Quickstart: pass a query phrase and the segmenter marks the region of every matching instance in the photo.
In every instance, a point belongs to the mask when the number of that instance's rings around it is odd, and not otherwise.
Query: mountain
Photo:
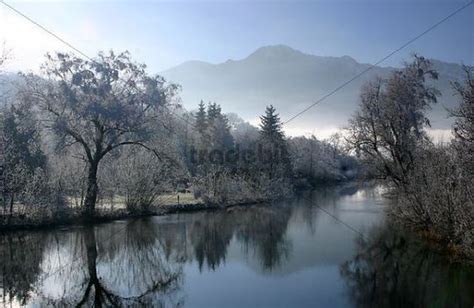
[[[181,96],[185,107],[194,110],[200,100],[218,102],[226,112],[235,112],[247,120],[256,121],[263,112],[266,105],[273,104],[284,121],[305,108],[316,100],[337,88],[372,65],[357,62],[349,56],[337,57],[324,57],[307,54],[283,45],[261,47],[242,60],[231,60],[218,64],[212,64],[200,61],[189,61],[161,73],[165,78],[182,86]],[[376,66],[335,93],[313,108],[289,123],[287,128],[290,133],[308,133],[316,129],[316,133],[344,126],[357,107],[361,85],[376,76],[386,77],[394,68]],[[451,119],[447,118],[446,108],[452,108],[458,103],[450,85],[450,81],[460,80],[464,77],[461,65],[432,60],[434,66],[438,71],[441,78],[433,83],[443,94],[438,103],[429,114],[434,129],[450,129]]]

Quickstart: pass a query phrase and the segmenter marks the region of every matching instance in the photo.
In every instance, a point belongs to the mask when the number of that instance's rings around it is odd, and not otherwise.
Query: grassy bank
[[[128,209],[125,204],[124,198],[118,197],[113,200],[99,202],[93,218],[86,220],[82,214],[82,208],[72,199],[68,200],[71,205],[63,208],[54,209],[48,208],[32,210],[20,205],[15,205],[15,210],[12,215],[7,214],[5,210],[0,215],[0,232],[34,229],[47,229],[62,226],[96,223],[103,223],[118,220],[143,217],[164,215],[173,213],[188,212],[207,210],[215,210],[244,205],[263,203],[263,200],[238,200],[224,204],[214,204],[206,203],[202,200],[196,198],[191,193],[178,194],[167,194],[159,196],[154,205],[145,211],[132,211]]]

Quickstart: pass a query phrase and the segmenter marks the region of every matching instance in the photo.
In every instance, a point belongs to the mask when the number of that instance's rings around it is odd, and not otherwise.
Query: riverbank
[[[357,191],[336,188],[313,192],[313,198],[296,197],[289,201],[271,205],[238,206],[227,209],[133,219],[90,226],[79,225],[31,231],[9,232],[0,237],[0,277],[5,290],[5,304],[12,306],[77,306],[84,297],[89,282],[93,280],[97,287],[110,292],[121,306],[230,306],[239,300],[246,299],[245,303],[258,303],[262,306],[275,307],[282,303],[291,306],[329,306],[351,307],[361,295],[364,303],[373,303],[381,307],[389,306],[388,299],[418,307],[445,306],[464,307],[473,301],[472,284],[474,277],[474,269],[464,264],[455,264],[429,249],[421,241],[386,224],[382,207],[389,202],[381,198],[377,189],[361,189]],[[361,241],[358,234],[336,221],[318,208],[323,208],[355,229],[363,231],[367,241]],[[130,294],[145,294],[150,300],[137,302]],[[321,292],[315,292],[314,285],[326,285]],[[210,285],[223,287],[218,293]],[[133,289],[123,289],[124,284]],[[367,285],[379,287],[367,289]],[[59,292],[45,292],[53,289]]]
[[[47,229],[55,228],[65,226],[70,226],[86,224],[99,224],[119,220],[131,219],[154,216],[160,216],[169,214],[202,211],[208,211],[226,209],[233,207],[257,204],[262,204],[270,201],[264,200],[246,200],[224,204],[217,204],[205,203],[201,201],[192,203],[169,203],[151,207],[147,212],[134,212],[130,211],[125,208],[117,208],[113,209],[107,208],[98,208],[93,218],[85,218],[79,208],[74,208],[68,207],[54,212],[38,211],[29,215],[16,212],[11,215],[0,215],[0,233],[22,230]]]

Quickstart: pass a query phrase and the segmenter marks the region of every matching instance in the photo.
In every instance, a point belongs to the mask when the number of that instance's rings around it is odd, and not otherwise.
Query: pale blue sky
[[[184,1],[149,1],[145,2],[133,1],[6,1],[88,54],[93,55],[99,50],[113,49],[118,50],[128,49],[139,60],[148,64],[150,70],[157,72],[189,60],[200,60],[217,63],[230,59],[241,59],[262,45],[285,44],[310,54],[338,56],[349,55],[361,62],[373,63],[469,1],[354,1],[277,1],[222,1],[218,2]],[[474,64],[474,4],[467,8],[390,59],[383,65],[398,65],[413,52],[446,61]],[[11,64],[13,68],[35,68],[46,50],[67,48],[0,5],[0,37],[13,51],[14,58]]]

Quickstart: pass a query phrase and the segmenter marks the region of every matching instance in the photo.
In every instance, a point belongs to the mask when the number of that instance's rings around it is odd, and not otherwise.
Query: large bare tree
[[[430,61],[422,57],[415,55],[412,63],[407,63],[403,69],[396,71],[386,80],[378,78],[365,85],[362,89],[359,110],[351,120],[347,130],[348,136],[347,140],[351,146],[368,164],[376,169],[376,175],[383,178],[388,178],[398,185],[405,184],[410,172],[413,168],[417,149],[423,142],[429,142],[424,128],[430,125],[426,112],[437,99],[439,92],[426,84],[426,78],[437,79],[438,75],[432,68]]]
[[[87,163],[87,186],[84,204],[84,214],[88,217],[93,216],[98,193],[97,175],[100,162],[111,151],[125,145],[134,145],[146,148],[160,156],[158,149],[150,147],[147,143],[153,137],[155,129],[163,118],[163,113],[176,96],[178,85],[168,84],[161,76],[149,76],[145,70],[145,65],[134,62],[128,52],[118,54],[101,52],[95,60],[84,60],[70,54],[58,53],[54,55],[47,55],[47,60],[41,68],[46,80],[32,76],[27,76],[27,96],[35,101],[45,116],[44,121],[57,138],[56,142],[59,149],[78,144]]]

